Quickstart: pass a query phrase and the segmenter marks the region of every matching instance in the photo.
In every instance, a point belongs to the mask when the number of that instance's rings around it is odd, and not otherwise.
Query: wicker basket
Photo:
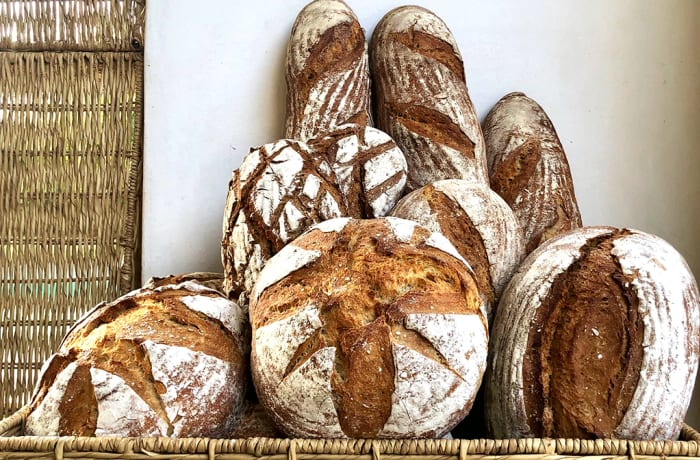
[[[625,458],[632,460],[700,458],[700,433],[684,424],[679,441],[636,441],[614,440],[544,439],[533,438],[514,440],[474,439],[440,440],[353,440],[331,439],[275,439],[269,438],[223,439],[190,438],[186,439],[161,438],[22,437],[22,426],[28,410],[24,408],[0,423],[0,459],[65,459],[69,458],[92,459],[230,459],[241,460],[263,458],[267,460],[439,460],[550,460],[584,458],[591,460]]]

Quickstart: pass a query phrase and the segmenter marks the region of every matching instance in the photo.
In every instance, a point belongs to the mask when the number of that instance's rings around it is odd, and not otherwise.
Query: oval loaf
[[[375,29],[370,46],[371,73],[373,82],[374,104],[377,126],[392,136],[406,156],[409,167],[407,192],[441,179],[464,179],[488,186],[488,175],[483,135],[467,89],[463,63],[456,41],[445,23],[432,12],[418,6],[404,6],[394,9],[385,15]]]
[[[334,219],[316,225],[284,248],[265,265],[251,296],[250,313],[253,329],[251,366],[256,389],[262,404],[288,436],[303,437],[402,438],[443,436],[469,412],[484,371],[488,333],[480,293],[468,265],[444,236],[430,231],[410,221],[388,217],[377,219]]]
[[[689,403],[697,371],[700,325],[698,287],[685,261],[669,244],[657,237],[638,231],[605,227],[583,227],[550,239],[528,256],[503,293],[492,330],[489,369],[485,380],[487,420],[495,437],[621,438],[647,440],[669,440],[677,438]]]
[[[287,111],[284,137],[304,141],[326,133],[343,124],[351,122],[371,126],[370,81],[368,63],[367,45],[364,32],[352,10],[341,0],[314,0],[304,7],[296,18],[288,44],[286,66],[287,100]]]
[[[483,127],[491,186],[512,208],[522,228],[528,253],[551,237],[582,225],[581,217],[574,191],[572,176],[564,150],[551,121],[542,108],[534,101],[522,93],[510,93],[502,98],[487,115]]]

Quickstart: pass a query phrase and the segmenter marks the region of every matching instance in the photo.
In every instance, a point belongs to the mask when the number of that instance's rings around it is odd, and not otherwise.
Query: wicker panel
[[[69,326],[89,308],[133,288],[137,277],[135,262],[140,194],[143,57],[141,53],[68,53],[0,52],[0,416],[7,416],[26,403],[41,365],[55,348]]]
[[[89,51],[130,51],[142,49],[145,5],[145,0],[0,0],[0,50],[36,50]]]

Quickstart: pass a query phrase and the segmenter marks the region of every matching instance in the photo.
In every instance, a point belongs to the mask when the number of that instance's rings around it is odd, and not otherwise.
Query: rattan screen
[[[42,363],[52,353],[70,325],[89,308],[133,288],[138,279],[139,208],[141,183],[142,136],[143,52],[132,48],[143,26],[132,23],[140,20],[141,5],[122,1],[0,1],[0,418],[9,415],[27,402]],[[115,18],[104,14],[109,3]],[[59,43],[70,51],[57,51]],[[50,37],[42,44],[41,37]],[[117,52],[103,50],[113,47]]]

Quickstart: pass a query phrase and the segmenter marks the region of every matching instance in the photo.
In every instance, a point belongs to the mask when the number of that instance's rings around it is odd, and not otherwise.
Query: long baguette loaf
[[[395,9],[386,14],[377,26],[371,40],[370,53],[376,120],[378,127],[392,136],[406,156],[409,167],[407,192],[441,179],[465,179],[484,185],[488,184],[486,157],[482,132],[467,89],[463,63],[454,37],[444,22],[432,12],[416,6],[403,6]]]

